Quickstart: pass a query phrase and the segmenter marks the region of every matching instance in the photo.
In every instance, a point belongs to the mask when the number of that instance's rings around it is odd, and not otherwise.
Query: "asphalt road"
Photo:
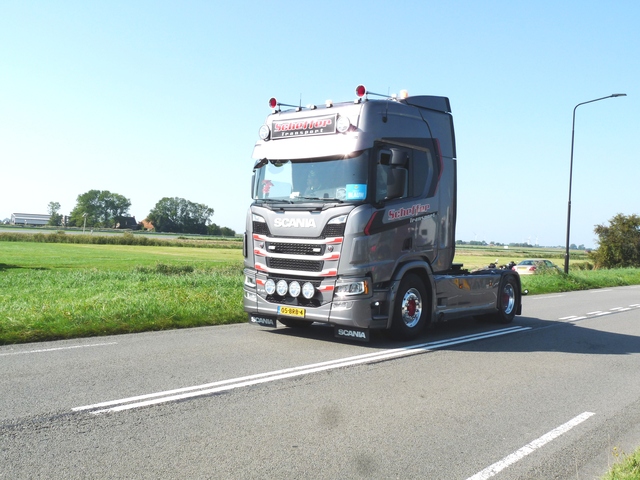
[[[368,345],[334,340],[332,330],[318,326],[302,332],[283,328],[272,331],[248,324],[0,347],[0,478],[254,478],[593,479],[606,471],[615,451],[630,451],[640,444],[640,286],[524,298],[524,315],[505,327],[464,319],[431,329],[417,342],[398,344],[376,335]]]

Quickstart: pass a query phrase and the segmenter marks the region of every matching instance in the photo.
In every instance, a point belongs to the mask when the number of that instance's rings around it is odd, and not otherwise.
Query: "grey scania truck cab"
[[[273,98],[269,101],[273,111],[261,128],[253,153],[252,202],[247,215],[244,242],[244,308],[252,323],[275,328],[279,323],[292,327],[304,327],[316,322],[333,325],[336,336],[368,341],[372,329],[387,329],[398,339],[414,339],[428,323],[478,314],[506,324],[521,312],[521,286],[518,274],[508,269],[491,268],[470,272],[453,263],[455,252],[456,199],[456,154],[454,130],[449,98],[436,96],[383,96],[371,93],[359,84],[355,101],[298,107],[280,104]]]

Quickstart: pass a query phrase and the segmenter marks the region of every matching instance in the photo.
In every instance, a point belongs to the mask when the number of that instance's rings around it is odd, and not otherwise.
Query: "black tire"
[[[422,331],[428,322],[430,309],[427,292],[423,282],[416,274],[407,274],[400,283],[394,304],[393,318],[390,332],[392,337],[399,340],[408,340],[415,339]]]
[[[293,328],[307,328],[311,326],[313,322],[312,321],[287,318],[282,318],[284,319],[278,319],[279,322],[288,327]]]
[[[497,306],[498,312],[492,316],[492,320],[498,323],[507,324],[512,322],[516,314],[520,300],[520,287],[517,281],[513,275],[505,275],[500,284],[496,306]]]

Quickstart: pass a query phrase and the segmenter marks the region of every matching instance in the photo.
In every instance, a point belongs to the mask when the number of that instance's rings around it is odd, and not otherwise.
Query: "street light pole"
[[[569,184],[568,212],[567,217],[566,246],[564,266],[564,273],[568,275],[569,267],[569,262],[570,230],[571,208],[572,177],[573,165],[574,141],[576,109],[580,106],[586,104],[610,98],[625,96],[627,95],[623,93],[618,93],[577,104],[573,110],[572,134],[571,145],[570,173]]]

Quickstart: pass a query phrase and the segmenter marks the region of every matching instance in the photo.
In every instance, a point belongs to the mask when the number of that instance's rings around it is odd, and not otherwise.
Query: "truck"
[[[369,92],[364,85],[357,85],[355,100],[339,103],[329,100],[319,105],[298,106],[279,103],[274,97],[268,101],[272,111],[260,129],[253,151],[254,164],[251,185],[252,202],[247,213],[243,248],[244,262],[243,305],[251,323],[267,327],[306,328],[315,322],[332,326],[336,337],[369,342],[372,330],[386,330],[396,340],[413,340],[430,324],[471,315],[507,324],[522,312],[520,276],[512,270],[494,265],[473,272],[454,262],[457,198],[457,161],[453,121],[449,98],[438,96],[411,96],[405,91],[389,96]]]

